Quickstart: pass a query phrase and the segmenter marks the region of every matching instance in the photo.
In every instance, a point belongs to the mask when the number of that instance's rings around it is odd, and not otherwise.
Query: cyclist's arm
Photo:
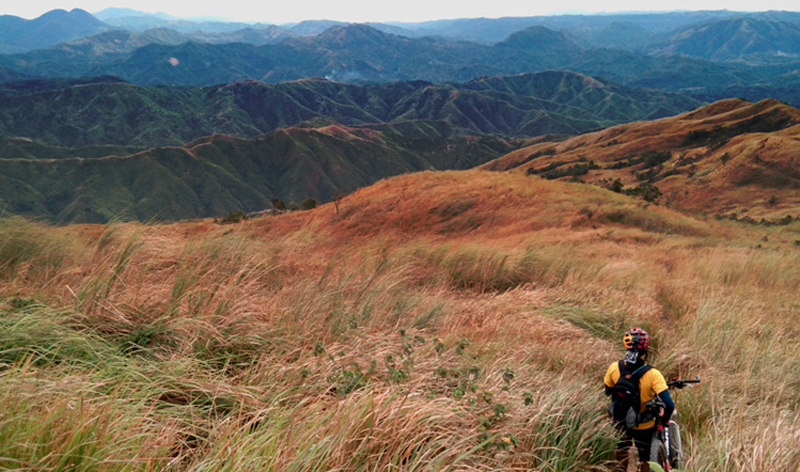
[[[659,398],[664,402],[664,424],[668,423],[669,420],[674,410],[675,406],[674,402],[671,397],[669,389],[667,389],[658,394]]]
[[[614,378],[616,372],[618,378],[618,367],[617,363],[615,363],[610,365],[604,377],[605,395],[611,395],[612,390],[617,381]]]

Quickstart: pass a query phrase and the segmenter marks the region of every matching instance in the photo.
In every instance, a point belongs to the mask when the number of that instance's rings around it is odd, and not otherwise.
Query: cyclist
[[[607,395],[612,395],[615,386],[623,374],[630,375],[646,365],[647,351],[649,343],[649,334],[641,328],[631,328],[623,335],[623,343],[627,351],[624,360],[610,365],[605,375],[604,380]],[[650,468],[647,462],[650,456],[650,445],[655,429],[655,418],[632,427],[627,427],[619,422],[617,426],[624,434],[617,445],[616,456],[619,471],[628,471],[629,453],[631,442],[637,447],[640,461],[639,472],[650,472]],[[643,412],[645,403],[654,399],[657,394],[665,403],[664,424],[668,424],[669,419],[674,409],[674,403],[663,375],[656,369],[649,367],[644,368],[639,381],[639,413]],[[624,372],[620,371],[622,365]]]

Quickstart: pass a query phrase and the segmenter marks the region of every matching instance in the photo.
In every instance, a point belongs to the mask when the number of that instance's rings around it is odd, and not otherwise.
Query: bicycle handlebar
[[[670,388],[674,387],[680,389],[684,388],[687,384],[691,384],[700,383],[701,381],[700,377],[696,377],[696,379],[674,379],[671,381],[667,382],[667,386]]]

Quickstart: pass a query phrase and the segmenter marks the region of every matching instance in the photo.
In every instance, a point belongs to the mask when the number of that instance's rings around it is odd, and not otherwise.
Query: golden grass
[[[800,214],[800,206],[796,194],[798,166],[794,158],[800,150],[798,139],[800,116],[798,110],[772,99],[754,103],[730,98],[684,114],[650,121],[625,124],[578,136],[559,142],[536,143],[485,164],[481,168],[486,170],[519,172],[540,171],[553,164],[563,171],[575,164],[593,162],[598,167],[579,177],[586,182],[605,187],[618,179],[625,187],[633,188],[647,181],[657,186],[663,194],[659,199],[662,205],[693,212],[752,218],[757,221],[764,219],[775,222],[787,217],[797,218]],[[670,153],[671,157],[654,168],[644,164],[624,165],[630,160],[652,151]],[[656,169],[659,176],[641,177]]]
[[[605,420],[601,379],[607,365],[620,356],[619,337],[623,329],[640,324],[655,337],[654,363],[667,375],[702,376],[703,384],[675,394],[692,470],[796,470],[800,330],[795,326],[800,279],[797,224],[765,230],[731,222],[695,219],[591,187],[485,172],[451,172],[397,177],[346,197],[337,215],[333,206],[219,227],[203,221],[168,225],[112,224],[105,227],[52,228],[23,221],[4,222],[0,246],[36,238],[36,246],[0,278],[0,465],[24,470],[599,470],[611,469],[614,433]]]

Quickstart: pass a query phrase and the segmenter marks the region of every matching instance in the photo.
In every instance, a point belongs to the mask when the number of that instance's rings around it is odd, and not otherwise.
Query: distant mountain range
[[[645,124],[615,125],[676,115],[713,100],[741,97],[756,101],[770,96],[800,106],[800,12],[741,13],[724,11],[448,20],[431,22],[351,24],[320,20],[284,25],[237,23],[212,18],[189,20],[125,9],[109,9],[94,15],[78,10],[55,10],[33,20],[0,16],[0,209],[7,214],[30,214],[61,222],[102,222],[114,217],[175,219],[268,208],[270,198],[329,200],[336,190],[348,191],[387,176],[425,169],[460,169],[479,165],[526,145],[532,146],[496,160],[489,166],[557,178],[581,178],[601,186],[616,178],[625,186],[659,183],[670,195],[663,200],[694,210],[748,211],[747,198],[778,202],[799,187],[796,165],[784,162],[798,138],[786,128],[799,123],[797,111],[772,99],[755,105],[730,99],[692,113]],[[722,205],[708,190],[732,194]],[[698,203],[679,195],[684,185]]]
[[[441,20],[418,23],[371,23],[365,24],[386,33],[411,38],[434,37],[442,39],[468,41],[490,46],[505,40],[513,34],[531,27],[542,27],[567,34],[575,38],[582,48],[613,48],[644,52],[672,51],[703,58],[726,59],[739,56],[753,46],[747,41],[751,36],[773,53],[777,51],[770,43],[786,49],[796,34],[788,25],[800,25],[800,13],[775,11],[751,13],[724,11],[717,11],[590,15],[569,15]],[[0,53],[17,53],[53,46],[58,43],[114,30],[142,33],[151,29],[167,29],[186,35],[193,40],[212,42],[243,42],[256,45],[265,44],[262,33],[250,39],[243,30],[258,31],[267,30],[271,41],[293,36],[316,36],[335,26],[348,26],[344,22],[325,20],[311,20],[293,24],[280,25],[212,20],[186,20],[161,13],[153,14],[125,8],[110,8],[94,14],[78,9],[70,11],[54,10],[31,21],[7,15],[0,17]],[[702,43],[729,43],[724,55],[713,57],[704,50]]]
[[[113,30],[16,55],[0,56],[0,83],[31,77],[67,77],[116,76],[133,83],[148,85],[211,85],[251,79],[274,83],[313,77],[363,84],[418,80],[434,82],[467,81],[480,75],[508,75],[547,70],[568,70],[607,78],[623,85],[689,92],[703,99],[711,89],[714,97],[729,87],[756,86],[769,96],[773,85],[792,82],[800,65],[800,26],[786,19],[726,18],[688,27],[639,52],[625,49],[633,43],[645,44],[643,27],[631,22],[611,22],[602,29],[581,35],[565,29],[558,31],[541,26],[530,26],[492,45],[432,37],[414,38],[387,33],[366,25],[335,25],[314,36],[304,36],[276,26],[261,26],[216,33],[204,32],[182,33],[164,27],[139,33]],[[615,48],[593,48],[587,34],[617,43]],[[799,105],[794,95],[780,97]]]
[[[629,88],[576,73],[553,71],[505,77],[485,77],[462,83],[436,84],[420,81],[364,86],[314,79],[274,84],[252,81],[202,88],[145,87],[122,82],[111,77],[86,80],[39,80],[15,83],[0,87],[0,134],[38,139],[54,144],[77,146],[109,144],[147,146],[180,144],[215,132],[250,138],[311,119],[323,117],[348,125],[387,123],[421,120],[446,122],[466,133],[527,137],[548,134],[573,134],[629,121],[667,116],[696,107],[701,103],[681,94]]]

